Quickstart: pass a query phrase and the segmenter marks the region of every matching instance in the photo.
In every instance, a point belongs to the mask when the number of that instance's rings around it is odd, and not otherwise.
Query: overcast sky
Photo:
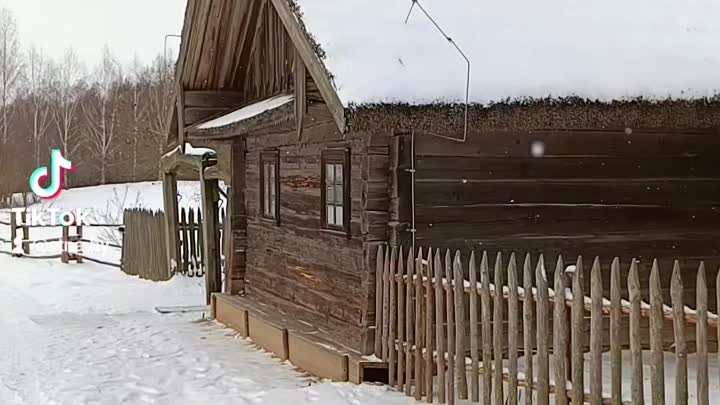
[[[0,6],[11,10],[17,20],[21,42],[25,46],[33,43],[44,50],[47,55],[53,57],[60,57],[68,46],[72,46],[84,62],[91,66],[98,61],[103,45],[108,44],[118,59],[125,65],[129,65],[136,54],[146,63],[162,52],[165,34],[180,34],[183,22],[186,0],[0,0]],[[179,38],[171,38],[167,41],[172,49],[178,50]]]

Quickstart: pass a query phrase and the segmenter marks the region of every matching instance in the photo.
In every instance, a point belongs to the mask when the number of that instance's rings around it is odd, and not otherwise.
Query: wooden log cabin
[[[562,13],[553,4],[534,18],[516,19],[465,0],[449,1],[423,8],[424,1],[354,2],[295,0],[188,0],[177,74],[178,93],[170,135],[178,145],[208,146],[217,150],[217,166],[209,168],[229,185],[232,238],[225,290],[218,300],[241,294],[234,304],[245,312],[226,321],[252,336],[253,322],[270,322],[256,329],[281,340],[272,350],[292,359],[292,331],[299,331],[355,355],[371,354],[375,319],[375,253],[380,244],[432,247],[563,254],[569,262],[580,254],[605,260],[639,258],[646,276],[653,257],[660,258],[666,283],[671,269],[666,262],[677,258],[692,271],[701,259],[716,269],[720,252],[720,102],[715,92],[720,78],[703,35],[718,37],[698,10],[675,9],[688,19],[682,24],[664,12],[639,16],[627,31],[613,29],[638,12],[621,7],[604,14],[582,13],[584,4]],[[491,35],[509,24],[531,36]],[[563,20],[556,27],[542,23],[544,12]],[[664,28],[654,31],[651,16]],[[579,52],[581,44],[594,52]]]

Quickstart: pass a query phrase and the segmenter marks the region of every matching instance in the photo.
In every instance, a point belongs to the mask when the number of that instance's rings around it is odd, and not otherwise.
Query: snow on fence
[[[712,378],[712,395],[719,395],[720,355],[708,358],[708,346],[720,340],[719,317],[708,311],[708,293],[705,267],[702,263],[697,271],[696,302],[683,303],[683,285],[679,263],[675,261],[670,287],[671,305],[664,305],[657,260],[653,263],[649,284],[649,303],[643,300],[637,261],[632,260],[627,280],[621,280],[619,259],[615,259],[610,267],[609,300],[603,297],[603,273],[597,257],[590,270],[590,294],[586,296],[582,256],[574,266],[566,268],[559,256],[552,281],[548,280],[544,258],[541,254],[533,272],[530,255],[526,255],[519,277],[516,256],[512,253],[505,268],[502,255],[498,254],[494,264],[493,283],[487,252],[478,260],[474,253],[467,260],[458,250],[452,257],[450,251],[408,252],[406,257],[402,248],[384,249],[378,249],[376,265],[376,320],[375,355],[388,362],[390,384],[418,400],[453,404],[457,399],[486,404],[549,404],[552,398],[555,404],[663,404],[668,403],[708,405]],[[671,344],[665,344],[663,330],[667,322],[672,331]],[[720,273],[715,283],[720,288]]]

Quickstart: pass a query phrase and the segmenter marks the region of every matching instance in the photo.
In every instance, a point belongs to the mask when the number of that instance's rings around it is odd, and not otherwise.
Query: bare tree
[[[166,146],[167,128],[169,117],[169,112],[173,101],[174,85],[174,62],[168,62],[161,54],[155,60],[149,70],[151,76],[148,93],[148,110],[149,130],[150,136],[157,149],[158,156],[162,156]]]
[[[1,132],[2,143],[7,145],[9,134],[9,129],[12,112],[12,104],[19,82],[22,66],[22,59],[21,50],[18,38],[16,21],[13,15],[9,10],[2,8],[0,11],[0,108],[2,109],[0,117],[2,121]]]
[[[104,47],[100,64],[96,71],[95,83],[89,97],[87,97],[81,105],[86,119],[87,129],[85,133],[89,150],[97,160],[100,173],[100,184],[105,184],[107,180],[107,171],[112,164],[111,160],[117,147],[115,136],[118,111],[120,107],[120,93],[118,87],[121,82],[122,74],[119,64],[107,46]]]
[[[73,49],[69,48],[65,53],[61,62],[54,71],[52,90],[52,113],[57,132],[58,140],[64,156],[70,160],[74,160],[75,153],[80,146],[78,119],[77,114],[81,96],[84,90],[83,83],[84,68]],[[64,171],[64,186],[69,186],[68,172]]]
[[[132,147],[132,180],[136,181],[138,177],[138,150],[141,133],[141,125],[146,122],[148,115],[148,103],[145,102],[145,98],[149,85],[146,73],[147,69],[143,67],[137,55],[136,55],[133,62],[131,75],[132,95],[132,133],[131,137]]]
[[[40,166],[40,154],[45,136],[52,123],[50,92],[49,92],[53,67],[48,60],[44,57],[43,52],[32,45],[28,51],[27,59],[28,63],[27,82],[32,111],[32,131],[33,152],[34,162],[36,167]]]

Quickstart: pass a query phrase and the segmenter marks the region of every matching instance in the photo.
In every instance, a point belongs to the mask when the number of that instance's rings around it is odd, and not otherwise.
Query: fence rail
[[[376,355],[389,363],[390,384],[418,400],[454,404],[456,399],[486,404],[549,404],[552,398],[555,404],[660,404],[669,403],[709,405],[709,378],[720,379],[720,359],[710,367],[708,347],[720,340],[719,317],[708,310],[708,292],[705,265],[701,264],[693,276],[696,280],[695,303],[684,303],[683,273],[677,260],[672,269],[669,306],[664,303],[658,262],[654,261],[646,290],[641,287],[637,261],[631,261],[627,280],[621,280],[620,261],[616,258],[605,272],[596,257],[586,281],[583,260],[580,256],[571,272],[559,256],[550,280],[543,255],[533,267],[531,255],[526,256],[520,269],[515,254],[504,257],[498,253],[492,266],[487,253],[465,257],[458,251],[405,251],[401,248],[381,248],[376,256]],[[665,373],[665,356],[674,356],[674,374]],[[649,384],[644,379],[643,360],[650,363]],[[688,356],[692,352],[695,357],[693,374],[688,372]],[[671,331],[670,344],[666,344],[665,329]],[[603,278],[609,275],[609,284],[603,284]],[[715,282],[720,288],[720,273]]]
[[[122,264],[90,257],[83,253],[82,248],[83,243],[105,246],[122,250],[122,245],[89,239],[83,237],[83,229],[89,227],[121,228],[123,225],[109,224],[83,224],[82,226],[70,225],[35,225],[27,222],[27,212],[20,212],[20,222],[15,214],[11,214],[10,221],[0,221],[0,225],[10,226],[10,239],[0,238],[0,244],[10,244],[10,251],[0,251],[1,254],[32,259],[60,259],[64,262],[76,261],[80,263],[85,260],[104,265],[121,268]],[[60,228],[63,236],[38,239],[31,239],[31,229],[38,228]],[[60,253],[31,254],[31,246],[35,245],[62,242]],[[70,245],[77,249],[71,252]],[[75,231],[75,235],[71,233],[71,227]]]

